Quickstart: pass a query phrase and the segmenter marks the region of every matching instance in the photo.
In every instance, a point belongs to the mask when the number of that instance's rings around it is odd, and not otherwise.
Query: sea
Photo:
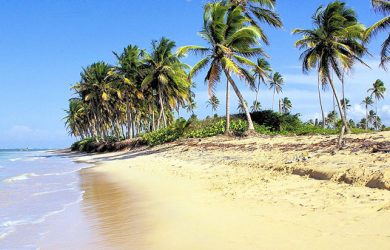
[[[40,249],[39,244],[49,232],[46,224],[52,217],[59,216],[72,206],[79,204],[83,199],[84,191],[80,185],[80,177],[79,170],[89,167],[87,164],[75,163],[71,158],[58,154],[54,151],[37,150],[33,151],[7,150],[0,150],[0,249]]]

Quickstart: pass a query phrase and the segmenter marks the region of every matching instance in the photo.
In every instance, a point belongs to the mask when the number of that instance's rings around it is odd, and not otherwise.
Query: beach
[[[81,170],[81,182],[85,185],[84,206],[88,206],[87,220],[94,220],[94,230],[99,233],[99,246],[104,249],[116,246],[120,249],[287,249],[388,249],[390,245],[390,230],[387,224],[390,220],[390,193],[388,189],[390,181],[390,156],[384,152],[373,153],[377,145],[390,142],[390,132],[355,135],[348,135],[348,144],[344,150],[336,151],[328,144],[336,140],[337,136],[292,136],[234,138],[222,136],[204,139],[183,140],[155,147],[120,152],[72,157],[77,160],[97,165],[93,168]],[[91,247],[96,246],[96,242],[91,241]]]

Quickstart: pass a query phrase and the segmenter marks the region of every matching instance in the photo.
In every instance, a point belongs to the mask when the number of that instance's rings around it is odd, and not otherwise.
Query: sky
[[[0,0],[0,148],[67,148],[75,139],[69,136],[65,128],[63,119],[68,103],[68,99],[72,97],[71,85],[79,81],[81,69],[94,62],[103,60],[111,64],[116,62],[112,51],[120,52],[130,43],[149,50],[151,41],[165,37],[176,41],[177,46],[190,45],[204,45],[203,40],[196,34],[201,29],[204,0],[145,0],[141,1],[119,0],[42,0],[38,1],[18,0]],[[300,113],[303,120],[320,117],[320,112],[316,87],[317,77],[313,74],[306,75],[302,74],[299,58],[300,52],[294,46],[294,42],[300,37],[291,35],[293,28],[312,28],[311,17],[319,5],[326,5],[330,1],[312,0],[303,0],[297,1],[277,0],[277,11],[285,24],[283,30],[264,27],[270,39],[270,46],[264,46],[273,70],[281,73],[285,80],[284,92],[276,98],[289,97],[293,104],[292,113]],[[382,79],[390,91],[390,74],[378,68],[380,44],[384,41],[384,34],[380,34],[368,45],[371,55],[365,58],[371,69],[358,64],[346,79],[346,96],[351,102],[352,106],[348,116],[358,121],[364,116],[364,108],[360,103],[367,94],[367,90],[377,78]],[[372,10],[369,0],[347,0],[346,3],[356,11],[361,22],[368,26],[383,17]],[[205,71],[195,77],[197,110],[194,112],[201,118],[211,114],[211,110],[206,107],[207,93],[204,81]],[[384,100],[378,103],[378,112],[386,125],[390,127],[390,97],[387,93]],[[260,92],[260,101],[264,109],[272,107],[272,92],[263,86]],[[255,94],[241,81],[239,85],[245,98],[252,104]],[[218,113],[224,114],[224,87],[221,83],[215,91],[221,103]],[[326,112],[333,110],[331,93],[328,89],[324,94],[324,104]],[[191,66],[201,58],[191,56],[183,60]],[[236,112],[237,98],[233,96],[230,108]]]

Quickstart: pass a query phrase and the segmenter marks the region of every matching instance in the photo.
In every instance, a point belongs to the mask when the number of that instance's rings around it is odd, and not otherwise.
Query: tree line
[[[130,44],[121,54],[113,53],[118,61],[115,66],[102,62],[95,63],[82,70],[81,80],[72,87],[78,96],[70,100],[66,118],[66,124],[71,134],[77,137],[94,137],[100,140],[106,140],[111,136],[118,138],[133,138],[140,134],[169,126],[174,120],[174,112],[180,113],[180,109],[193,110],[195,106],[192,79],[197,75],[202,73],[207,84],[209,99],[208,104],[215,112],[220,102],[213,92],[223,77],[226,81],[226,124],[225,133],[230,134],[230,96],[232,88],[239,101],[238,110],[246,116],[249,132],[255,130],[249,110],[256,111],[261,109],[258,93],[262,84],[266,84],[273,92],[272,110],[275,107],[275,94],[281,92],[284,80],[281,74],[273,71],[267,60],[268,56],[261,45],[269,45],[269,39],[264,30],[265,25],[277,28],[283,27],[282,20],[275,10],[276,0],[226,0],[206,4],[204,8],[202,29],[198,33],[208,46],[189,45],[175,49],[175,42],[165,38],[152,42],[152,48],[150,52]],[[318,93],[322,116],[321,124],[325,126],[327,120],[324,113],[321,92],[325,87],[330,86],[342,125],[339,143],[341,145],[343,133],[349,131],[350,125],[347,120],[348,101],[344,89],[346,77],[357,62],[369,67],[362,58],[369,53],[365,44],[377,33],[389,27],[390,0],[372,0],[372,7],[386,16],[368,29],[357,20],[356,13],[343,2],[337,1],[319,7],[312,17],[313,29],[295,29],[292,34],[302,36],[294,45],[303,51],[301,55],[303,73],[315,70],[318,76]],[[378,79],[370,90],[370,94],[364,101],[367,110],[373,103],[373,97],[376,101],[383,99],[386,89],[384,83]],[[250,109],[241,92],[237,80],[245,82],[257,95]],[[390,34],[381,47],[381,67],[385,69],[389,60]],[[190,53],[201,57],[200,61],[191,67],[182,62],[182,58]],[[291,102],[287,97],[279,100],[279,112],[288,113],[292,106]],[[341,81],[342,99],[338,94],[335,79]],[[375,128],[379,127],[377,112],[375,118]],[[367,129],[369,112],[367,111],[365,125]]]

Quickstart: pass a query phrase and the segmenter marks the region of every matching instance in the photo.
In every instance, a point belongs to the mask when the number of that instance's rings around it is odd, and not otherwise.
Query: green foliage
[[[219,135],[225,132],[226,125],[226,121],[222,118],[212,118],[202,121],[198,121],[191,124],[184,134],[184,137],[189,138],[204,138]],[[248,126],[247,121],[240,119],[233,119],[230,124],[231,130],[234,134],[239,135],[243,134],[246,130]]]
[[[171,126],[166,128],[151,132],[142,135],[142,142],[150,146],[153,146],[158,145],[176,140],[180,137],[181,134],[179,132],[175,127]]]
[[[80,151],[85,152],[83,151],[88,151],[88,147],[89,149],[91,145],[96,142],[96,138],[90,137],[89,137],[74,143],[71,146],[71,150],[74,151]]]

